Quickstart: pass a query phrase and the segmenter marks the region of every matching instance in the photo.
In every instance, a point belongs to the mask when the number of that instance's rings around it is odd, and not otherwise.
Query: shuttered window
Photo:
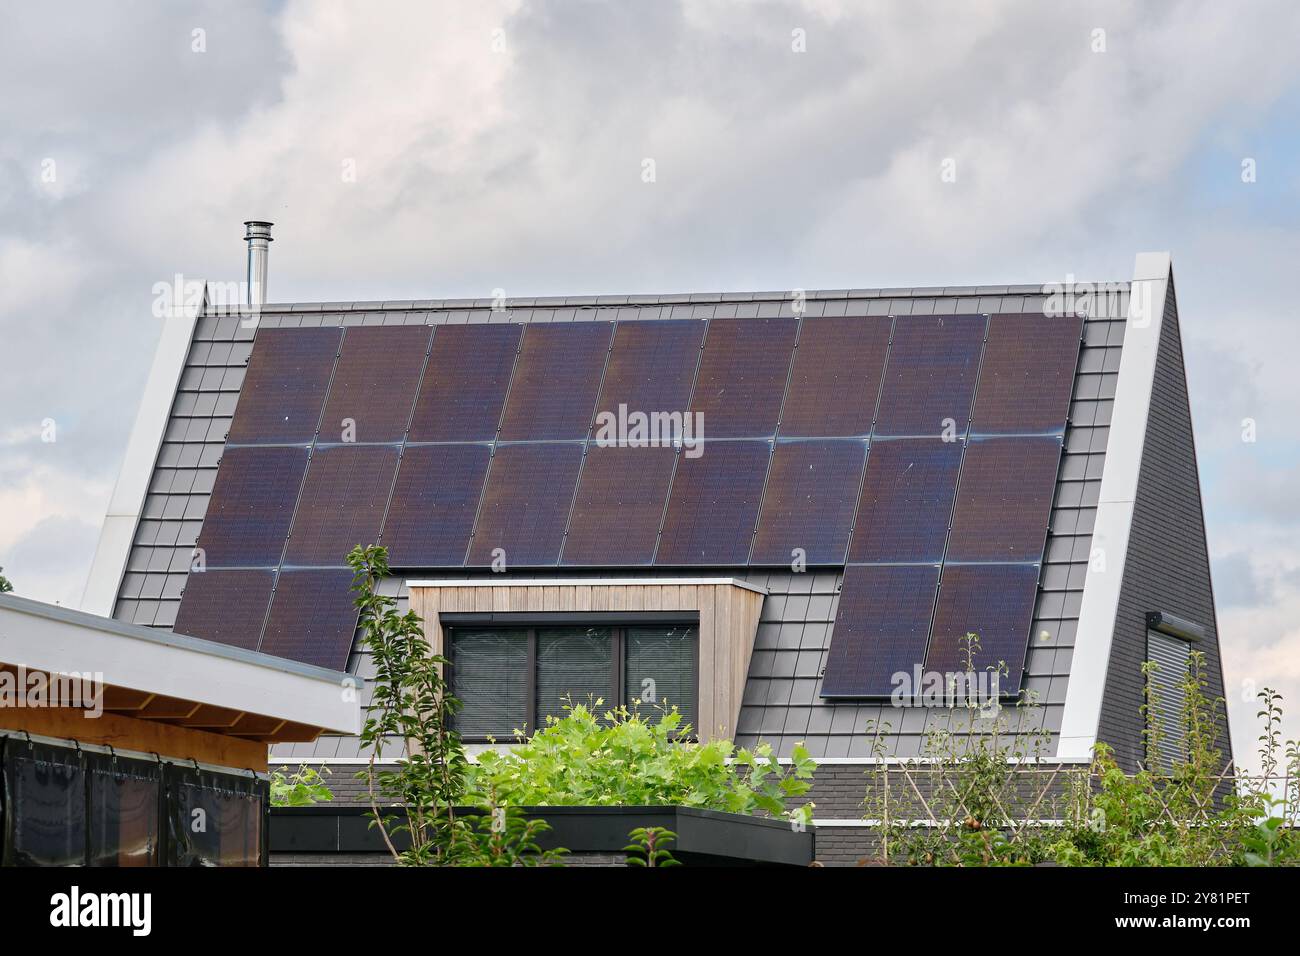
[[[604,700],[604,706],[611,705],[610,687],[613,664],[613,636],[611,628],[555,628],[537,630],[536,684],[536,727],[544,727],[548,716],[563,717],[568,704],[583,704],[598,715],[605,707],[595,707],[595,700]]]
[[[626,650],[626,686],[628,698],[645,704],[669,702],[677,705],[683,716],[683,722],[694,723],[697,696],[695,664],[696,627],[631,627],[627,629]]]
[[[462,708],[455,718],[456,729],[466,738],[511,737],[516,730],[526,730],[529,722],[527,666],[529,653],[528,635],[525,630],[453,630],[450,643],[450,658],[454,663],[449,669],[451,693],[462,702]]]
[[[1161,770],[1170,771],[1175,763],[1186,760],[1186,728],[1184,723],[1185,695],[1184,685],[1190,668],[1190,644],[1185,640],[1153,630],[1147,630],[1147,658],[1157,666],[1148,671],[1149,688],[1156,700],[1156,707],[1147,716],[1156,738],[1156,760]]]
[[[608,708],[622,703],[648,714],[666,705],[678,707],[684,724],[695,725],[697,705],[698,626],[682,624],[633,625],[482,628],[452,625],[447,632],[448,675],[451,692],[463,705],[453,721],[458,732],[468,741],[492,739],[509,742],[517,731],[532,732],[546,725],[547,717],[562,717],[569,702],[591,706],[597,699],[603,702],[600,708],[592,708],[598,716]]]

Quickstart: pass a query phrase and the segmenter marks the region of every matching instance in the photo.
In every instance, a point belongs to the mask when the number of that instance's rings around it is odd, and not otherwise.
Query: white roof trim
[[[129,557],[135,530],[139,520],[190,347],[198,315],[169,314],[164,319],[162,333],[130,436],[120,472],[113,491],[81,602],[81,609],[94,614],[112,616],[118,591]]]
[[[1140,253],[1136,259],[1099,500],[1092,540],[1092,558],[1086,576],[1056,758],[1062,760],[1088,759],[1096,742],[1125,565],[1152,395],[1165,301],[1171,274],[1171,256],[1167,253]]]
[[[346,674],[186,636],[117,621],[9,595],[0,595],[0,661],[50,673],[102,674],[104,684],[285,720],[337,733],[358,734],[361,728],[360,679]]]
[[[408,588],[493,587],[522,587],[589,586],[600,587],[633,585],[640,586],[669,586],[730,585],[766,595],[767,590],[744,580],[730,577],[690,578],[646,578],[546,578],[518,579],[504,578],[499,580],[489,579],[439,579],[435,580],[413,579],[406,582]]]

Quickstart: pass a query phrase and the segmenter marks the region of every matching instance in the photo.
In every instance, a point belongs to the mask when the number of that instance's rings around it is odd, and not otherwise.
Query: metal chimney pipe
[[[246,231],[245,239],[248,245],[247,288],[247,305],[252,306],[260,306],[266,303],[266,296],[269,243],[273,241],[271,234],[272,222],[251,220],[245,221]]]

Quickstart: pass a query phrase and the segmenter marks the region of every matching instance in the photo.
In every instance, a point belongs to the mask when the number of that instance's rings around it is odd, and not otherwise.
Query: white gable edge
[[[1087,570],[1056,758],[1063,760],[1088,760],[1096,743],[1143,454],[1154,381],[1165,300],[1171,275],[1171,258],[1168,252],[1137,254],[1123,346],[1092,543],[1092,559]]]

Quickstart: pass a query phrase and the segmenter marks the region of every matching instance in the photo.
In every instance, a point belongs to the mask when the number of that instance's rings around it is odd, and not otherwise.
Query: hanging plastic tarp
[[[85,757],[88,792],[89,822],[88,864],[92,866],[116,867],[158,866],[161,862],[162,774],[160,764],[88,752]]]
[[[78,751],[10,738],[5,743],[3,755],[3,854],[0,861],[4,866],[75,866],[84,864],[87,850],[86,787],[82,756]]]
[[[266,812],[268,795],[266,782],[254,778],[220,774],[194,767],[171,765],[167,769],[169,866],[198,867],[260,866],[264,858]]]

